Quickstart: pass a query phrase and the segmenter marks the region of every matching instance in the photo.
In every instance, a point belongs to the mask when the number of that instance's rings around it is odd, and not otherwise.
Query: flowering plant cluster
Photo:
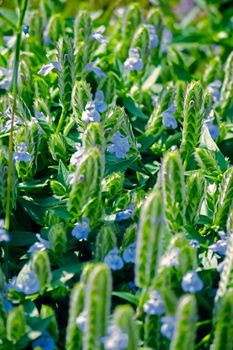
[[[7,6],[7,2],[0,9],[0,350],[225,350],[232,350],[233,305],[233,80],[232,4],[230,0],[212,2],[191,0],[89,1],[18,0]]]

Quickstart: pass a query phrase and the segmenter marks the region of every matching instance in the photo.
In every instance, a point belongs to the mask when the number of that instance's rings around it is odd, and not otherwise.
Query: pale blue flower
[[[80,313],[80,314],[76,319],[76,324],[78,328],[82,331],[84,331],[85,326],[87,319],[87,313],[84,309],[84,311]]]
[[[179,263],[179,259],[180,249],[177,247],[175,247],[171,249],[161,257],[160,264],[161,267],[177,267]]]
[[[143,309],[146,314],[153,315],[160,315],[165,313],[165,305],[160,292],[156,290],[155,290],[151,292],[149,298],[145,304],[143,305]]]
[[[161,326],[160,330],[163,336],[170,340],[171,340],[172,337],[174,332],[175,324],[175,316],[165,316],[161,318]]]
[[[85,217],[83,217],[81,223],[78,222],[73,229],[71,233],[72,235],[73,236],[80,241],[83,240],[87,240],[89,233],[91,232],[90,227],[90,222],[89,218]]]
[[[184,292],[191,293],[195,293],[200,291],[203,289],[204,285],[202,281],[197,272],[193,271],[190,271],[183,276],[181,285]]]
[[[134,207],[132,205],[128,205],[130,206],[127,206],[124,210],[120,211],[116,214],[116,222],[119,222],[123,220],[128,220],[126,219],[132,218],[134,210]]]
[[[38,74],[42,75],[43,76],[47,76],[53,69],[60,70],[60,66],[59,62],[52,60],[51,59],[49,64],[44,64],[40,70],[39,69]]]
[[[96,66],[96,65],[98,62],[98,60],[97,60],[93,62],[90,62],[86,65],[84,70],[87,72],[94,72],[97,76],[99,78],[103,78],[107,75],[101,70],[102,69]]]
[[[76,148],[77,151],[72,155],[70,160],[70,164],[73,165],[77,166],[79,164],[80,160],[84,154],[85,152],[85,148],[81,146],[81,144],[79,143],[77,143],[75,144]]]
[[[99,27],[96,31],[92,33],[91,38],[92,39],[94,39],[101,43],[106,44],[107,44],[107,40],[105,36],[102,34],[104,33],[106,28],[105,27],[104,25],[103,25]]]
[[[28,249],[28,253],[31,253],[32,254],[37,251],[43,251],[47,249],[50,249],[51,248],[51,244],[48,240],[44,240],[44,239],[40,237],[42,236],[40,234],[36,234],[36,236],[38,240],[38,242],[36,242]]]
[[[55,344],[53,337],[50,336],[47,332],[43,332],[41,336],[32,343],[32,349],[39,348],[42,350],[55,350],[56,345]]]
[[[159,96],[157,95],[153,95],[152,98],[152,105],[154,108],[157,104],[159,99]]]
[[[9,282],[6,286],[6,290],[13,289],[17,291],[21,292],[27,295],[33,294],[37,293],[40,289],[40,284],[37,276],[32,267],[22,277],[19,275],[18,277],[14,276]]]
[[[115,153],[115,155],[117,158],[124,159],[126,155],[127,152],[129,151],[130,147],[128,140],[128,138],[124,136],[118,131],[111,137],[110,141],[112,142],[112,145],[109,146],[108,151],[111,153]]]
[[[226,254],[227,244],[227,240],[225,239],[221,239],[219,240],[213,244],[209,246],[209,249],[214,252],[218,253],[219,255],[224,256]]]
[[[220,89],[222,84],[221,81],[217,80],[213,81],[215,82],[210,83],[207,87],[207,88],[210,92],[212,94],[213,100],[214,102],[218,102],[220,99]]]
[[[13,153],[13,159],[18,162],[18,161],[25,162],[30,162],[31,158],[31,154],[27,152],[27,146],[25,142],[21,142],[17,147],[17,151]]]
[[[8,90],[10,86],[12,77],[12,70],[9,70],[5,68],[1,67],[0,68],[0,89],[4,90]]]
[[[198,241],[194,239],[193,239],[189,241],[189,245],[197,249],[201,246],[200,245]]]
[[[219,135],[219,127],[213,123],[213,118],[209,118],[204,121],[204,123],[208,128],[208,130],[213,140],[216,140]]]
[[[119,250],[118,248],[114,248],[105,256],[104,261],[104,263],[109,266],[110,269],[115,270],[119,270],[123,268],[124,264],[123,260],[119,255]]]
[[[95,122],[100,122],[100,115],[98,111],[96,110],[96,106],[94,101],[90,101],[86,104],[85,111],[82,112],[82,121],[86,123]]]
[[[150,24],[147,25],[147,26],[149,33],[150,42],[149,45],[149,49],[153,49],[157,47],[159,43],[158,34],[157,36],[156,30],[154,26]]]
[[[216,268],[219,273],[222,273],[224,268],[225,262],[224,260],[218,264],[217,268]]]
[[[53,43],[49,36],[48,31],[49,30],[45,30],[43,33],[43,41],[44,45],[48,46],[52,44]]]
[[[23,26],[22,30],[26,38],[30,37],[29,36],[29,25],[23,25]]]
[[[122,331],[120,327],[113,325],[115,326],[112,326],[108,327],[108,330],[107,335],[101,338],[101,341],[104,345],[104,349],[107,350],[123,350],[127,348],[128,344],[128,335]]]
[[[168,29],[166,27],[163,31],[162,35],[161,44],[161,51],[163,52],[167,52],[168,50],[168,48],[172,40],[173,35],[171,31]]]
[[[176,111],[176,107],[175,104],[172,104],[169,108],[162,113],[162,119],[163,125],[169,128],[176,129],[178,125],[176,119],[174,117],[174,112]]]
[[[138,49],[134,48],[130,48],[132,49],[129,49],[129,56],[126,60],[124,64],[125,69],[129,71],[138,71],[143,69],[143,63],[141,58],[140,57]]]
[[[123,253],[123,260],[127,263],[134,263],[135,261],[135,254],[136,248],[136,244],[135,242],[131,244],[126,247]]]
[[[95,96],[94,102],[95,104],[96,110],[101,113],[105,112],[107,108],[107,105],[104,98],[104,94],[103,91],[99,90],[101,91],[96,91]]]
[[[4,301],[4,308],[6,313],[8,313],[13,309],[13,305],[11,301],[6,299]]]
[[[10,241],[10,237],[6,230],[5,229],[5,220],[1,219],[0,222],[0,242],[8,242]]]

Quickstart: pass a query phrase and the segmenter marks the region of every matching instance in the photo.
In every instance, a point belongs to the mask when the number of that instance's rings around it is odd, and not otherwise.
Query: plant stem
[[[13,101],[12,102],[11,126],[9,138],[9,142],[8,165],[7,188],[6,207],[5,224],[5,228],[8,232],[10,229],[10,225],[11,203],[12,179],[13,169],[13,133],[15,114],[18,89],[18,72],[19,68],[20,52],[22,32],[22,26],[28,2],[28,0],[23,0],[21,3],[18,23],[17,26],[17,34],[15,52],[15,56],[14,63],[12,80],[11,87]],[[5,261],[5,269],[6,277],[8,274],[8,246],[6,246],[4,259]]]
[[[66,114],[64,109],[62,106],[62,111],[58,124],[56,131],[56,135],[57,134],[59,133],[61,129],[65,118],[65,114]]]

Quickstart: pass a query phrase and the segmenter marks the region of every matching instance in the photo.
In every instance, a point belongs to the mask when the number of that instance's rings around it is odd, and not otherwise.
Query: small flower
[[[193,293],[194,293],[198,292],[202,290],[204,285],[198,274],[194,271],[190,271],[183,276],[181,285],[184,292]]]
[[[109,266],[112,270],[119,270],[123,268],[124,264],[123,260],[119,255],[119,250],[118,248],[114,248],[105,256],[104,261],[104,263]]]
[[[204,123],[208,128],[208,130],[213,140],[216,140],[219,135],[219,130],[218,126],[213,123],[213,118],[209,117],[211,118],[206,119],[204,122]]]
[[[218,272],[221,273],[222,273],[224,268],[225,263],[224,259],[222,262],[218,264],[217,269]]]
[[[154,108],[157,104],[159,99],[158,95],[153,95],[152,98],[152,105]]]
[[[95,102],[91,101],[89,101],[86,105],[85,110],[82,114],[82,121],[86,123],[93,122],[100,122],[100,115],[96,108]]]
[[[73,165],[77,166],[79,164],[80,160],[82,157],[85,151],[85,148],[82,147],[80,143],[77,143],[75,144],[76,148],[77,151],[72,155],[70,160],[70,164]]]
[[[0,242],[8,242],[10,241],[10,237],[6,230],[5,229],[5,222],[2,218],[0,221]]]
[[[102,34],[104,33],[106,28],[105,27],[104,25],[103,25],[99,27],[96,31],[92,33],[91,38],[91,39],[95,39],[96,40],[102,44],[103,42],[103,44],[107,44],[107,40],[105,36]]]
[[[18,162],[18,161],[25,162],[29,162],[31,159],[31,153],[30,155],[27,151],[27,146],[25,142],[21,142],[18,146],[17,148],[17,152],[14,152],[13,155],[13,159]]]
[[[179,263],[179,259],[180,249],[178,247],[174,247],[166,253],[165,254],[161,259],[160,264],[161,267],[177,267]]]
[[[94,72],[97,76],[99,78],[103,78],[107,75],[101,70],[102,69],[96,66],[96,65],[98,62],[98,60],[97,60],[93,62],[90,62],[86,65],[84,70],[87,72]]]
[[[124,64],[125,69],[128,71],[138,71],[143,69],[143,63],[141,58],[140,57],[138,49],[134,48],[130,48],[132,49],[129,49],[129,56],[126,60]]]
[[[23,276],[23,277],[19,275],[18,277],[14,276],[9,282],[6,286],[7,291],[12,288],[13,289],[17,291],[21,292],[27,295],[33,294],[37,293],[40,289],[40,284],[37,276],[32,267],[30,267],[30,269]]]
[[[55,344],[53,337],[50,336],[47,332],[43,332],[41,336],[34,341],[33,341],[32,345],[32,349],[50,350],[55,350],[56,345]]]
[[[163,125],[170,128],[175,129],[176,129],[178,125],[176,119],[174,117],[174,113],[176,109],[176,107],[173,103],[169,108],[162,113]]]
[[[38,74],[42,75],[43,76],[47,76],[53,69],[60,70],[60,66],[59,62],[52,60],[51,59],[49,64],[44,64],[40,70],[39,69]]]
[[[210,92],[212,94],[213,100],[214,102],[218,102],[220,99],[220,88],[222,84],[221,85],[221,81],[217,80],[213,81],[215,82],[210,83],[207,87],[207,88]]]
[[[126,155],[127,152],[129,151],[130,147],[128,140],[128,138],[123,136],[119,131],[118,131],[114,133],[110,140],[112,143],[113,144],[109,146],[108,151],[111,153],[115,153],[115,155],[117,158],[124,159]]]
[[[51,247],[51,245],[49,241],[47,240],[43,240],[45,239],[41,238],[41,235],[40,234],[36,234],[36,236],[39,242],[35,242],[28,250],[28,253],[34,253],[36,251],[43,251],[47,249],[50,249]]]
[[[161,44],[161,51],[163,52],[167,52],[168,50],[168,48],[172,40],[173,35],[171,31],[170,30],[165,28],[163,31],[162,35]]]
[[[101,113],[105,112],[107,108],[107,105],[104,99],[104,95],[102,91],[96,91],[95,96],[94,102],[95,104],[96,110]]]
[[[102,337],[101,340],[101,341],[104,345],[104,349],[107,350],[121,350],[125,349],[128,345],[128,335],[121,330],[122,329],[116,326],[110,326],[108,329],[107,336]]]
[[[116,215],[116,222],[119,222],[123,220],[128,220],[126,219],[132,218],[134,210],[134,207],[131,205],[127,206],[123,211],[119,211]]]
[[[85,324],[87,320],[87,312],[84,310],[76,319],[76,324],[78,328],[82,331],[84,331]]]
[[[150,293],[150,296],[146,303],[144,304],[143,308],[145,313],[151,315],[160,315],[165,313],[165,305],[160,292],[156,290],[155,290]]]
[[[209,249],[214,252],[218,253],[219,255],[224,256],[226,254],[227,244],[227,240],[225,239],[221,239],[219,240],[215,243],[209,246]]]
[[[135,283],[133,281],[129,281],[131,282],[128,282],[128,285],[130,289],[131,289],[134,294],[138,291],[137,290]]]
[[[22,30],[26,38],[30,37],[29,36],[29,25],[23,25],[23,26]]]
[[[8,90],[10,86],[11,82],[12,71],[10,70],[5,69],[7,68],[0,67],[0,91],[1,89],[4,90]]]
[[[175,316],[165,316],[161,318],[161,326],[160,330],[163,336],[170,340],[172,337],[174,332],[175,322]]]
[[[50,39],[48,30],[45,30],[43,33],[43,42],[45,46],[48,46],[52,44],[52,40]]]
[[[136,243],[131,243],[133,244],[128,245],[125,249],[123,253],[123,260],[127,263],[134,263],[135,261],[135,257]]]
[[[4,308],[6,313],[8,313],[13,309],[13,305],[11,301],[6,299],[5,301],[4,299]]]
[[[197,249],[201,246],[200,245],[198,241],[194,239],[193,239],[189,241],[189,245]]]
[[[85,240],[87,240],[89,234],[91,230],[90,229],[90,223],[89,218],[85,217],[83,217],[81,223],[78,222],[73,229],[71,233],[72,235],[73,236],[80,241]]]
[[[149,49],[153,49],[157,47],[159,43],[158,35],[157,35],[155,27],[152,25],[151,24],[147,25],[147,26],[149,33],[150,42],[149,45]]]

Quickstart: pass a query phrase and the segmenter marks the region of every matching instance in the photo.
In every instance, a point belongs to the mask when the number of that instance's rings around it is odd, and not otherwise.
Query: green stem
[[[28,0],[23,0],[20,7],[20,13],[18,22],[17,27],[17,34],[15,52],[15,57],[13,71],[12,81],[11,86],[12,96],[13,98],[12,105],[11,126],[9,138],[8,168],[7,186],[6,207],[5,224],[5,228],[8,232],[10,229],[10,225],[11,203],[12,179],[13,169],[13,133],[15,114],[17,97],[18,89],[18,72],[19,68],[20,52],[22,32],[22,26],[28,2]],[[9,253],[8,251],[8,247],[6,247],[5,252],[4,261],[5,259],[5,272],[8,276],[8,257]]]
[[[62,106],[62,111],[58,124],[56,131],[56,133],[57,135],[60,131],[62,127],[65,117],[66,114],[64,109]]]

